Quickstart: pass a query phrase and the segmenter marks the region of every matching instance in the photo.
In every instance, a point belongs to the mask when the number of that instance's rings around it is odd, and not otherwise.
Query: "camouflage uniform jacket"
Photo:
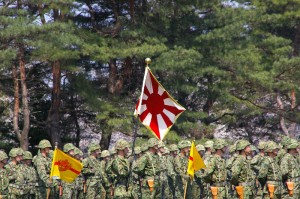
[[[24,171],[27,175],[25,176],[26,178],[26,185],[29,193],[31,194],[35,194],[35,190],[38,185],[38,177],[37,172],[33,166],[29,166],[25,164],[23,165]]]
[[[208,165],[210,161],[211,158],[213,158],[213,154],[212,156],[211,152],[206,152],[204,155],[204,161],[205,165]]]
[[[160,170],[161,170],[159,161],[159,157],[157,155],[150,152],[146,152],[140,159],[138,159],[136,166],[132,170],[143,178],[147,179],[148,178],[156,179],[159,180],[160,174]]]
[[[300,177],[299,163],[298,164],[297,159],[290,154],[288,153],[287,152],[283,158],[282,157],[281,163],[280,165],[282,174],[284,181],[293,181],[293,179]]]
[[[123,157],[118,155],[113,161],[112,163],[111,170],[108,175],[110,175],[112,172],[116,177],[114,180],[114,184],[116,185],[120,185],[127,186],[127,183],[129,175],[130,170],[129,165],[129,164],[128,160]]]
[[[103,184],[105,189],[108,189],[109,188],[111,184],[109,180],[108,176],[106,172],[106,166],[107,162],[104,160],[103,160],[100,162],[101,166],[101,172]]]
[[[25,173],[22,167],[24,165],[18,164],[17,165],[12,162],[9,162],[6,166],[5,164],[5,168],[7,171],[8,176],[9,180],[9,193],[12,194],[22,195],[26,194],[26,189],[25,191],[24,184],[26,183],[25,178]]]
[[[215,154],[210,160],[208,164],[207,163],[207,167],[202,175],[203,178],[205,182],[209,183],[213,186],[217,186],[217,187],[221,186],[225,187],[227,185],[225,185],[227,177],[227,173],[225,160],[221,157],[220,156]],[[219,185],[222,184],[224,185]]]
[[[232,184],[237,185],[239,185],[239,183],[249,183],[248,187],[249,186],[254,186],[253,171],[251,169],[251,160],[247,159],[248,158],[242,155],[238,155],[238,156],[234,162],[232,168]],[[252,182],[253,184],[251,184]]]
[[[280,167],[277,163],[275,159],[269,156],[265,156],[265,157],[262,161],[260,170],[258,175],[258,179],[262,185],[264,185],[267,183],[276,185],[275,195],[276,194],[281,194],[282,180],[282,176],[281,172]],[[267,192],[267,189],[265,185],[265,193]]]
[[[7,194],[8,187],[9,183],[8,175],[5,169],[1,169],[0,167],[0,195],[4,195]]]
[[[50,157],[44,157],[40,152],[36,157],[34,163],[38,174],[39,180],[39,186],[44,187],[49,187],[51,186],[50,175],[51,168],[52,164],[52,161]]]
[[[286,150],[286,149],[283,148],[279,150],[275,159],[276,159],[277,164],[279,164],[280,166],[281,160],[285,155],[287,153]]]
[[[261,164],[264,157],[265,156],[260,155],[262,154],[258,154],[254,156],[251,161],[251,167],[254,172],[255,170],[255,172],[257,175],[260,169]]]
[[[99,160],[93,156],[89,156],[82,161],[83,165],[82,174],[86,176],[87,179],[96,179],[96,181],[102,181],[101,170],[102,172],[101,165],[101,164]],[[89,184],[91,183],[87,183],[91,186],[95,183]]]

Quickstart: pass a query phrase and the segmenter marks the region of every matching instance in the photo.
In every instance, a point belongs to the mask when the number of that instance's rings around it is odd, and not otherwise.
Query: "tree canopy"
[[[52,1],[29,0],[21,1],[0,1],[0,111],[1,115],[0,126],[1,140],[8,140],[1,145],[14,140],[26,149],[37,144],[40,139],[46,138],[59,143],[72,142],[79,145],[80,140],[92,138],[94,133],[101,133],[101,146],[107,149],[112,132],[119,131],[133,137],[134,127],[133,111],[141,91],[146,56],[152,59],[150,67],[160,82],[177,101],[187,109],[179,118],[166,138],[167,142],[175,142],[183,137],[200,139],[210,138],[222,128],[236,137],[242,136],[254,141],[261,137],[277,137],[281,135],[298,136],[299,130],[300,63],[299,54],[300,29],[299,6],[300,2],[293,0],[280,1],[268,0],[205,0],[201,1],[195,0],[186,1],[182,0],[129,0],[119,1],[85,0],[75,1],[68,0]],[[152,136],[148,130],[139,124],[138,137],[145,138]]]

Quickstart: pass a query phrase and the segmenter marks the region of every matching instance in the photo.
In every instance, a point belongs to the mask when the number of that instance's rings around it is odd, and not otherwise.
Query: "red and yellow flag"
[[[82,163],[76,159],[66,154],[62,151],[58,149],[55,149],[53,157],[51,170],[50,177],[51,178],[60,179],[70,183],[74,181],[80,173],[83,167]]]
[[[197,150],[195,146],[194,141],[193,141],[191,146],[189,159],[187,172],[193,180],[195,171],[197,171],[203,168],[206,168],[206,165],[205,165],[203,160]]]

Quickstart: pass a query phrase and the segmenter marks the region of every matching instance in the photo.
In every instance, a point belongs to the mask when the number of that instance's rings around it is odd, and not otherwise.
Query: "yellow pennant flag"
[[[197,171],[203,168],[206,168],[206,165],[205,165],[203,160],[197,150],[195,146],[194,141],[193,141],[191,146],[189,159],[187,172],[193,180],[195,171]]]
[[[58,149],[55,149],[53,157],[51,170],[50,177],[51,178],[60,179],[65,181],[69,183],[73,182],[77,177],[80,173],[83,167],[82,163],[76,159],[66,154],[62,151]]]

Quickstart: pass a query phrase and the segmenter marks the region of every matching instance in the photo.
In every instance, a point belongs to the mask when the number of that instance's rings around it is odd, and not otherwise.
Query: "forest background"
[[[103,149],[108,148],[113,132],[120,132],[129,136],[133,135],[135,123],[133,112],[141,90],[146,57],[153,59],[150,68],[159,81],[176,100],[187,109],[179,118],[165,139],[167,143],[173,143],[184,138],[202,140],[214,138],[217,132],[232,140],[242,137],[254,142],[260,139],[279,139],[282,134],[298,138],[300,118],[299,106],[300,90],[300,60],[299,56],[300,32],[300,0],[251,0],[247,1],[199,0],[91,0],[87,1],[55,0],[1,0],[0,8],[0,148],[9,149],[12,145],[32,149],[42,139],[46,138],[61,145],[67,142],[71,142],[79,146],[81,139],[95,139],[94,135],[101,135],[100,143]],[[141,141],[151,136],[150,132],[139,123],[137,139]]]

